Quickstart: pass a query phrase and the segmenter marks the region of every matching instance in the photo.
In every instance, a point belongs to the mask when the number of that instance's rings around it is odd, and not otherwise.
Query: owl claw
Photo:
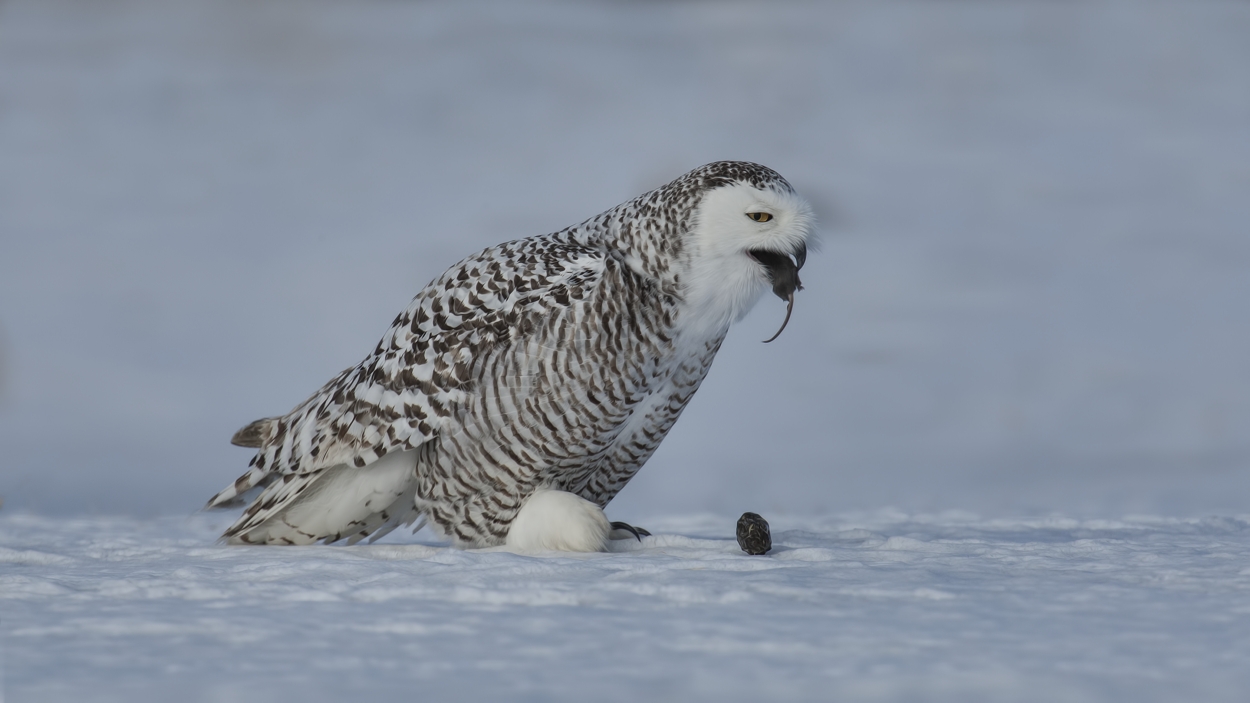
[[[617,536],[617,531],[628,533],[641,542],[641,536],[651,536],[650,532],[642,528],[632,526],[624,522],[616,521],[610,523],[613,531],[609,538],[614,539],[628,539],[626,535]]]

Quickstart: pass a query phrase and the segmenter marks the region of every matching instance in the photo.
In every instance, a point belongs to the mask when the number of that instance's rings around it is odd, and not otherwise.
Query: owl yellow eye
[[[771,214],[763,212],[751,212],[746,214],[751,220],[758,222],[767,222],[771,220],[773,216]]]

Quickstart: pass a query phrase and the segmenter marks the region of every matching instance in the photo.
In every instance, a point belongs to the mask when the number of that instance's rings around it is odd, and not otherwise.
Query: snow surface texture
[[[495,550],[463,551],[424,544],[280,548],[211,546],[224,519],[66,519],[12,516],[0,520],[0,590],[7,703],[74,701],[566,700],[571,701],[1134,701],[1244,701],[1250,680],[1250,527],[1246,519],[980,520],[963,514],[920,517],[883,513],[816,521],[775,520],[773,552],[748,558],[732,538],[735,516],[649,523],[655,537],[615,542],[616,554],[525,556]]]
[[[1250,2],[600,2],[9,0],[0,4],[0,641],[5,700],[355,700],[392,692],[395,700],[489,699],[588,700],[1243,700],[1250,683],[1247,523],[1250,506],[1250,100]],[[730,335],[702,389],[653,459],[608,509],[609,516],[661,532],[626,553],[537,558],[396,542],[356,548],[232,549],[212,545],[231,515],[186,517],[243,470],[248,454],[226,442],[243,423],[288,409],[367,352],[419,288],[465,254],[504,240],[561,229],[717,158],[754,160],[780,170],[818,209],[826,245],[808,259],[793,320],[776,343],[759,345],[779,325],[784,306],[768,299]],[[748,509],[771,519],[777,550],[765,558],[741,556],[733,541],[734,519]]]

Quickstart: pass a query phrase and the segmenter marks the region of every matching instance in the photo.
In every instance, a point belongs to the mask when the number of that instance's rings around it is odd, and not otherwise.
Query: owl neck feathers
[[[738,263],[742,270],[725,270],[724,261],[702,260],[694,250],[691,230],[699,226],[696,215],[702,192],[672,193],[675,184],[670,184],[605,212],[565,232],[570,240],[578,244],[601,249],[640,278],[654,285],[672,303],[673,331],[687,341],[700,344],[722,340],[730,324],[745,315],[764,293],[745,258]],[[677,201],[681,207],[668,204]]]
[[[683,234],[689,226],[690,217],[698,203],[698,198],[689,193],[674,193],[674,182],[635,198],[584,222],[568,231],[573,240],[583,245],[601,248],[640,277],[657,285],[668,294],[680,295],[679,278],[686,254]]]

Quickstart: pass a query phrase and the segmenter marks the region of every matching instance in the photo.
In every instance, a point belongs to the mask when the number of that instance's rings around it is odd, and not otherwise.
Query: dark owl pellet
[[[736,534],[738,543],[743,551],[750,555],[762,555],[767,553],[772,547],[770,531],[768,522],[757,513],[747,512],[742,515],[737,523]]]

